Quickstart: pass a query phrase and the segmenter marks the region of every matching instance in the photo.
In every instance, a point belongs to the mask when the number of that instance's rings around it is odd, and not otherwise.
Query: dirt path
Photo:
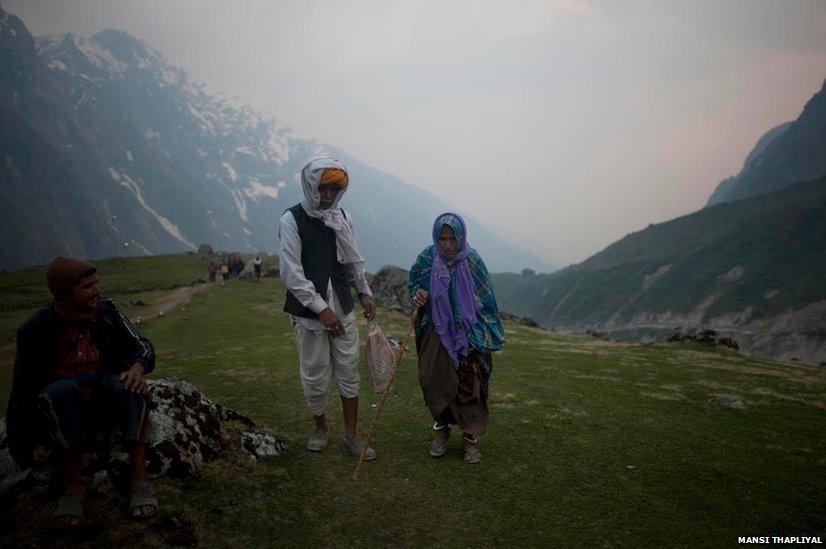
[[[210,284],[196,284],[196,285],[180,287],[165,293],[147,304],[146,308],[142,309],[141,313],[142,320],[153,319],[162,316],[177,307],[187,302],[192,296],[209,288]]]

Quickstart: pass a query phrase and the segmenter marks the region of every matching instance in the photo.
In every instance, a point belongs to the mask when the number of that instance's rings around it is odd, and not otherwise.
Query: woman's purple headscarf
[[[468,357],[468,335],[476,321],[476,313],[480,307],[475,292],[475,286],[467,260],[470,250],[467,240],[466,224],[458,214],[448,212],[438,216],[433,227],[432,236],[434,244],[433,263],[430,275],[431,320],[455,367],[458,363],[459,357]],[[439,245],[438,238],[443,226],[448,226],[453,230],[458,244],[456,253],[451,254],[443,251]],[[451,303],[450,289],[452,276],[454,278],[456,303]]]

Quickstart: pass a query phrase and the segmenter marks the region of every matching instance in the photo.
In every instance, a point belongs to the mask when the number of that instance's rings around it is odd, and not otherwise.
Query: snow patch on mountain
[[[88,93],[84,92],[83,92],[80,98],[75,104],[74,107],[75,110],[78,110],[80,106],[81,106],[87,102],[91,97]]]
[[[434,213],[427,204],[439,202],[391,177],[359,163],[345,153],[290,128],[268,114],[246,105],[238,98],[216,94],[202,84],[190,80],[184,70],[170,64],[159,53],[123,31],[105,30],[85,40],[72,35],[55,35],[38,38],[36,45],[41,68],[49,70],[49,86],[37,83],[45,71],[31,71],[32,94],[46,95],[57,116],[36,118],[36,125],[49,135],[63,135],[67,140],[54,159],[45,160],[51,172],[60,173],[61,165],[80,157],[93,160],[81,164],[70,186],[54,180],[57,189],[94,185],[102,199],[118,205],[123,222],[118,225],[121,250],[126,241],[136,253],[140,247],[134,242],[147,243],[153,253],[178,251],[180,242],[193,249],[193,241],[210,242],[216,249],[249,248],[273,250],[273,217],[301,197],[299,172],[306,159],[327,153],[337,156],[350,166],[359,191],[366,193],[364,203],[365,213],[364,248],[369,251],[371,262],[402,262],[419,247],[408,228]],[[89,218],[80,222],[74,234],[60,234],[44,225],[37,228],[50,234],[41,249],[33,253],[20,244],[13,263],[38,262],[52,255],[57,243],[78,247],[78,252],[100,257],[116,253],[110,237],[95,229],[102,221]],[[399,196],[400,207],[379,206],[386,196]],[[43,197],[54,202],[52,208],[64,215],[72,215],[58,199]],[[20,89],[8,89],[9,102],[18,100]],[[379,230],[389,217],[394,222],[391,230]],[[25,133],[15,128],[11,135],[24,140]],[[408,201],[407,196],[426,197]]]
[[[60,46],[67,37],[67,33],[54,33],[52,34],[48,34],[36,36],[34,37],[36,50],[38,54],[46,54],[47,57],[51,54],[59,53]]]
[[[122,79],[126,66],[92,38],[88,38],[70,33],[66,34],[53,34],[37,37],[34,42],[38,55],[63,64],[62,70],[68,71],[90,80],[101,77]],[[85,73],[83,69],[99,70],[98,76],[94,78]],[[59,66],[55,64],[52,69]]]
[[[247,213],[247,206],[242,193],[239,189],[230,189],[231,195],[234,201],[239,214],[240,219],[245,222],[249,221]]]
[[[290,155],[289,140],[285,137],[271,130],[269,132],[269,138],[266,145],[268,151],[271,153],[271,157],[279,166],[282,165],[290,160]]]
[[[198,121],[199,127],[204,134],[214,135],[215,132],[213,126],[209,120],[199,111],[192,106],[191,102],[187,101],[187,105],[190,115]]]
[[[13,37],[17,37],[17,33],[14,28],[11,27],[8,22],[9,14],[0,8],[0,27],[6,29],[10,32]]]
[[[250,198],[254,200],[258,200],[262,197],[278,198],[279,194],[281,188],[285,187],[285,182],[279,181],[276,187],[265,185],[255,180],[250,180],[248,188],[244,189],[245,194]]]
[[[95,40],[70,34],[70,36],[73,40],[75,45],[86,57],[92,65],[107,72],[111,76],[122,75],[126,67],[125,64],[116,59],[110,52],[99,45]]]
[[[227,162],[222,162],[222,165],[225,169],[228,175],[230,180],[235,183],[239,180],[238,175],[236,171],[232,165]]]
[[[153,254],[148,248],[136,240],[132,239],[131,242],[141,250],[144,254],[148,256],[152,256]]]
[[[160,76],[161,81],[169,86],[175,86],[187,79],[186,74],[180,69],[165,64],[159,68]]]
[[[110,166],[108,170],[111,177],[131,192],[141,206],[155,218],[164,229],[169,234],[192,249],[197,247],[182,235],[178,227],[167,218],[156,212],[145,200],[138,184],[131,179],[126,173],[120,173]]]

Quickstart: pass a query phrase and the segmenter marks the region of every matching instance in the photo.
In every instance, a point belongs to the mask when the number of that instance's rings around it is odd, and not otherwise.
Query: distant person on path
[[[229,275],[229,266],[227,262],[225,262],[220,265],[218,273],[218,277],[220,285],[224,285],[224,281]]]
[[[426,404],[434,420],[435,435],[428,452],[434,459],[445,455],[451,425],[456,425],[461,429],[464,442],[463,459],[468,464],[478,463],[482,457],[477,445],[478,437],[485,434],[489,417],[488,394],[492,363],[492,353],[504,347],[504,335],[489,273],[481,257],[468,243],[465,222],[458,214],[446,213],[437,217],[432,230],[433,244],[423,250],[410,270],[408,288],[414,306],[420,308],[416,329],[416,344],[419,366],[419,379]]]
[[[233,258],[232,265],[233,277],[238,278],[244,269],[244,263],[240,256],[236,256]]]
[[[218,269],[216,264],[215,264],[214,260],[211,260],[209,266],[208,265],[209,279],[210,283],[214,283],[216,280],[216,274]]]
[[[262,261],[259,255],[256,255],[253,263],[254,267],[254,271],[256,280],[260,279],[261,275],[261,269]]]
[[[46,274],[48,287],[55,299],[50,305],[35,312],[17,331],[13,384],[7,412],[8,439],[10,452],[21,467],[45,460],[47,446],[55,449],[64,474],[65,490],[60,497],[54,514],[60,526],[78,525],[83,515],[84,484],[81,474],[81,457],[94,433],[116,425],[129,445],[131,487],[130,512],[135,519],[153,516],[159,507],[145,474],[147,443],[148,409],[145,395],[147,384],[142,377],[154,369],[155,353],[150,341],[137,332],[112,300],[101,296],[96,267],[90,262],[57,256],[49,265]]]
[[[308,406],[314,416],[315,427],[306,444],[307,450],[315,452],[324,450],[328,443],[328,427],[325,414],[333,377],[336,381],[343,408],[344,436],[342,447],[349,456],[358,458],[364,444],[357,434],[358,399],[360,379],[358,370],[359,358],[359,336],[350,286],[354,285],[366,318],[373,319],[375,311],[372,295],[364,274],[364,262],[357,245],[351,219],[338,204],[349,185],[347,170],[339,161],[331,158],[317,158],[308,162],[301,171],[304,200],[284,212],[279,225],[281,275],[287,291],[284,310],[289,313],[296,332],[301,382]],[[367,447],[365,459],[374,460],[377,453]]]

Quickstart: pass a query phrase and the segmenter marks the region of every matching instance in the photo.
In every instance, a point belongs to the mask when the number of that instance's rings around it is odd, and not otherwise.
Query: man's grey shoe
[[[352,442],[348,442],[346,438],[342,440],[342,450],[349,456],[356,459],[360,457],[364,443],[361,438],[355,438]],[[365,454],[364,461],[370,461],[376,459],[377,455],[375,451],[371,447],[367,447]]]
[[[306,446],[307,450],[313,452],[319,452],[324,450],[328,444],[328,429],[316,427],[309,437]]]
[[[431,457],[436,458],[442,457],[447,452],[447,443],[450,436],[450,427],[446,425],[436,428],[440,425],[438,423],[433,426],[436,433],[430,445],[428,452]]]

